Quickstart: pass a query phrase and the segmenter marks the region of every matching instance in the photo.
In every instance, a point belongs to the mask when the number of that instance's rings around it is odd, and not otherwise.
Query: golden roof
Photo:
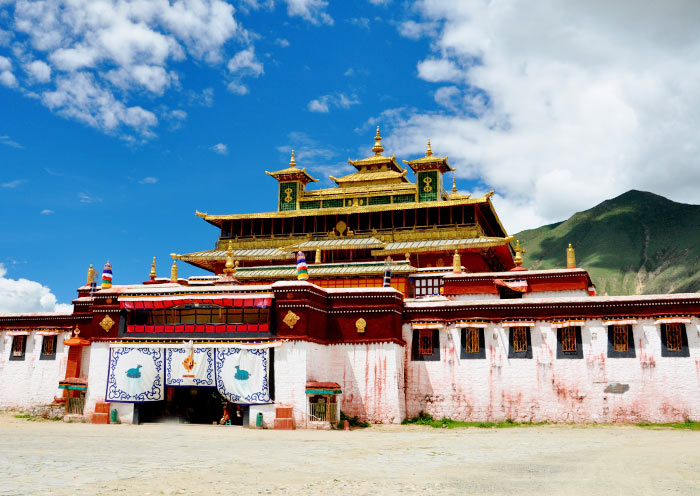
[[[377,184],[367,183],[359,185],[355,184],[351,186],[336,187],[314,190],[306,190],[301,200],[317,199],[325,199],[351,197],[383,194],[387,195],[416,194],[416,184],[409,182],[402,183],[384,184]]]
[[[450,200],[465,199],[470,197],[470,195],[465,195],[458,192],[456,184],[456,180],[453,175],[453,182],[452,189],[451,193],[448,194],[444,197],[448,200]]]
[[[381,249],[371,251],[372,256],[380,256],[409,253],[419,253],[463,249],[480,249],[497,246],[509,245],[513,240],[512,236],[505,237],[486,237],[455,239],[438,239],[389,243]]]
[[[283,181],[285,178],[284,176],[290,177],[297,176],[297,180],[300,180],[305,183],[313,182],[317,182],[318,180],[314,178],[307,173],[305,168],[298,169],[295,161],[295,154],[293,149],[291,155],[290,163],[288,168],[277,171],[271,172],[265,171],[266,174],[271,176],[278,180],[282,179]]]
[[[372,166],[378,166],[385,165],[390,169],[400,173],[405,170],[397,163],[395,156],[389,157],[382,156],[384,149],[381,144],[380,129],[378,125],[375,137],[375,144],[371,150],[376,154],[373,156],[358,160],[354,160],[348,159],[348,163],[354,166],[359,170],[365,169]],[[367,172],[379,172],[373,168]]]
[[[379,181],[390,182],[390,181],[401,182],[409,182],[406,178],[407,170],[403,170],[403,172],[399,172],[392,170],[370,170],[364,169],[350,174],[349,174],[340,178],[329,176],[331,180],[335,181],[338,185],[342,187],[344,183]]]
[[[436,164],[442,173],[455,170],[447,162],[448,157],[439,157],[433,156],[433,155],[429,138],[425,157],[409,161],[403,160],[403,162],[411,167],[416,173],[418,169],[425,168],[425,166]]]

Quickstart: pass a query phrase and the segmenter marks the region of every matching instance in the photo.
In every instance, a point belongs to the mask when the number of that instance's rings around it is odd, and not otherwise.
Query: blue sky
[[[196,209],[214,214],[275,210],[277,184],[263,172],[287,166],[290,148],[296,148],[298,164],[330,186],[327,176],[347,168],[346,159],[369,156],[375,125],[381,124],[386,152],[404,158],[421,156],[429,137],[437,154],[449,155],[462,190],[478,194],[496,188],[496,204],[509,232],[561,219],[635,186],[692,203],[700,179],[695,156],[698,131],[686,111],[700,96],[700,71],[696,68],[698,8],[686,6],[674,12],[642,10],[628,16],[616,6],[581,6],[576,1],[545,9],[514,1],[508,10],[484,1],[451,2],[447,0],[327,2],[322,0],[147,2],[41,2],[0,0],[0,306],[0,311],[49,310],[72,299],[91,262],[99,271],[107,258],[113,263],[115,284],[144,281],[155,254],[160,275],[169,274],[170,252],[184,253],[212,248],[218,231],[193,215]],[[180,264],[183,276],[200,272]]]

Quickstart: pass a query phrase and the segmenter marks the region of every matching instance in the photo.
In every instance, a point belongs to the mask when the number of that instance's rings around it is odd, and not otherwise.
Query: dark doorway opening
[[[171,420],[176,420],[181,423],[202,424],[218,423],[228,415],[231,425],[242,425],[243,417],[243,412],[241,407],[226,401],[216,388],[204,387],[176,387],[166,386],[164,401],[148,403],[139,403],[135,404],[138,423],[159,422]]]

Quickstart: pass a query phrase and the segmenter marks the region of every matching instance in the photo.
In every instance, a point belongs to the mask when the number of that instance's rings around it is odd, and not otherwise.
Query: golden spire
[[[235,265],[233,259],[233,254],[232,241],[228,241],[227,254],[226,262],[224,272],[226,276],[232,276],[236,271]]]
[[[149,275],[150,279],[153,280],[157,277],[156,272],[156,258],[154,255],[153,259],[150,272]]]
[[[90,264],[87,275],[87,281],[86,285],[90,286],[91,284],[95,282],[96,271],[94,269],[92,264]]]
[[[178,281],[178,270],[176,262],[176,260],[173,260],[173,263],[171,267],[171,282],[177,283]]]
[[[520,245],[519,240],[516,240],[515,256],[513,260],[514,260],[514,264],[518,267],[522,266],[523,262],[522,253],[525,251],[521,249]]]
[[[381,144],[382,137],[380,135],[380,128],[378,125],[375,137],[375,144],[372,149],[376,156],[380,156],[384,149]]]
[[[428,139],[427,143],[427,147],[426,156],[432,156],[433,154],[431,147],[430,139]]]
[[[315,262],[316,264],[320,264],[322,261],[321,249],[316,249],[315,258]]]
[[[453,178],[452,193],[457,193],[456,180],[454,175],[453,173]]]
[[[455,250],[453,257],[453,273],[457,273],[457,274],[462,272],[461,263],[461,258],[458,252],[458,250]]]
[[[567,269],[571,269],[576,268],[575,251],[570,242],[567,249]]]
[[[291,168],[296,168],[295,155],[294,149],[292,149],[291,154],[291,159],[289,164]]]

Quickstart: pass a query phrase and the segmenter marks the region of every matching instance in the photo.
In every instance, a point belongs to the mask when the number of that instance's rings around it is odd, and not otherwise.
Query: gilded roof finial
[[[150,272],[149,275],[150,279],[153,280],[157,277],[156,272],[156,258],[154,255],[153,259]]]
[[[453,173],[453,178],[452,193],[457,193],[456,179]]]
[[[520,246],[519,240],[516,240],[515,256],[513,260],[514,260],[514,264],[518,267],[522,266],[523,262],[523,260],[522,255],[523,251]]]
[[[176,283],[178,282],[178,269],[177,267],[176,260],[173,260],[173,263],[171,267],[171,282]]]
[[[235,265],[233,259],[233,254],[232,241],[228,241],[227,256],[224,272],[226,276],[232,276],[236,271]]]
[[[289,164],[291,168],[296,168],[295,155],[294,149],[292,149],[291,154],[291,159]]]
[[[453,257],[453,273],[457,273],[458,274],[462,272],[461,259],[458,250],[455,250]]]
[[[384,151],[384,149],[381,144],[382,137],[380,135],[380,128],[378,125],[375,137],[375,144],[371,150],[376,153],[374,154],[378,156]]]
[[[87,277],[87,281],[86,285],[90,286],[91,284],[95,282],[95,280],[96,272],[92,265],[91,263],[88,272]]]
[[[427,147],[426,156],[432,156],[433,154],[431,147],[431,143],[429,138],[427,142]]]
[[[567,253],[567,269],[571,269],[576,268],[575,251],[571,243],[568,244]]]

